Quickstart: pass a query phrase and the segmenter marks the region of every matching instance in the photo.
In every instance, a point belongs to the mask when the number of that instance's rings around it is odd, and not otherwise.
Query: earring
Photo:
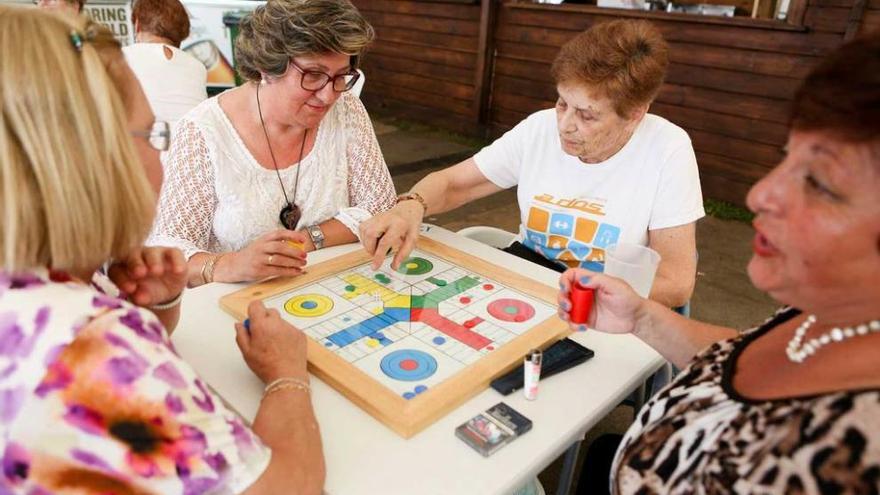
[[[259,85],[264,86],[268,83],[267,82],[265,78],[261,78]]]

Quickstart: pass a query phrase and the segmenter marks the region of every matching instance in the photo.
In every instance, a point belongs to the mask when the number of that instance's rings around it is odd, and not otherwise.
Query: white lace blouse
[[[246,147],[232,124],[219,105],[217,96],[201,103],[181,119],[175,128],[171,148],[163,158],[165,173],[156,219],[147,244],[177,247],[189,258],[199,252],[238,251],[263,233],[280,228],[279,213],[286,203],[275,171],[261,166]],[[302,160],[296,202],[303,212],[297,228],[336,218],[357,236],[360,222],[394,205],[396,195],[389,171],[382,155],[369,117],[360,100],[350,93],[344,93],[320,123],[313,150]],[[287,167],[279,171],[288,195],[293,200],[296,167]]]

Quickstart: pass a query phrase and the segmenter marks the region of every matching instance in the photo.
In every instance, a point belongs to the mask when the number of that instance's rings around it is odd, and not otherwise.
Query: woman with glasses
[[[176,248],[141,248],[152,223],[162,171],[157,150],[166,140],[135,77],[126,64],[117,41],[107,29],[83,17],[49,15],[38,10],[0,5],[0,260],[0,472],[0,494],[94,493],[229,494],[322,493],[324,467],[320,433],[311,407],[304,335],[257,302],[249,308],[249,327],[236,327],[236,339],[250,368],[267,386],[251,428],[223,403],[173,350],[169,335],[179,313],[180,294],[186,283],[186,262]],[[98,268],[113,260],[106,272]]]
[[[360,222],[394,205],[395,191],[366,110],[358,98],[348,92],[357,83],[357,61],[374,36],[373,29],[348,0],[270,0],[242,21],[234,50],[238,71],[248,83],[203,102],[178,122],[165,163],[166,182],[161,195],[159,211],[149,244],[180,247],[188,260],[190,286],[216,281],[225,282],[251,281],[267,277],[299,275],[306,263],[306,252],[327,246],[356,241]]]

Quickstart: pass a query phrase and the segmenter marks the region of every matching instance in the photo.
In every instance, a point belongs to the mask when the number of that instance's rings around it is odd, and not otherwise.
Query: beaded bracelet
[[[310,385],[301,379],[290,377],[283,377],[270,382],[265,388],[263,394],[263,398],[276,391],[284,389],[294,389],[301,390],[307,393],[310,393]]]
[[[168,301],[149,306],[149,309],[162,311],[170,309],[180,304],[183,296],[183,291],[181,291],[176,297]]]

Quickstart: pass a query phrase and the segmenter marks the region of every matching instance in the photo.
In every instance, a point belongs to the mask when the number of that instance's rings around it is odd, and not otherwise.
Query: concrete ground
[[[745,270],[746,265],[751,255],[752,228],[746,223],[707,217],[697,223],[697,240],[699,257],[696,287],[691,302],[692,318],[720,325],[744,329],[762,321],[779,305],[751,285]],[[398,192],[406,191],[426,174],[456,163],[470,156],[480,148],[481,143],[442,132],[388,119],[378,119],[373,122],[378,138]],[[515,232],[520,224],[515,189],[502,192],[472,203],[452,212],[429,217],[426,221],[455,231],[471,225],[489,225]],[[633,418],[632,407],[620,406],[588,433],[585,445],[602,433],[623,433]],[[557,461],[540,474],[540,478],[548,494],[555,493],[562,462]]]

